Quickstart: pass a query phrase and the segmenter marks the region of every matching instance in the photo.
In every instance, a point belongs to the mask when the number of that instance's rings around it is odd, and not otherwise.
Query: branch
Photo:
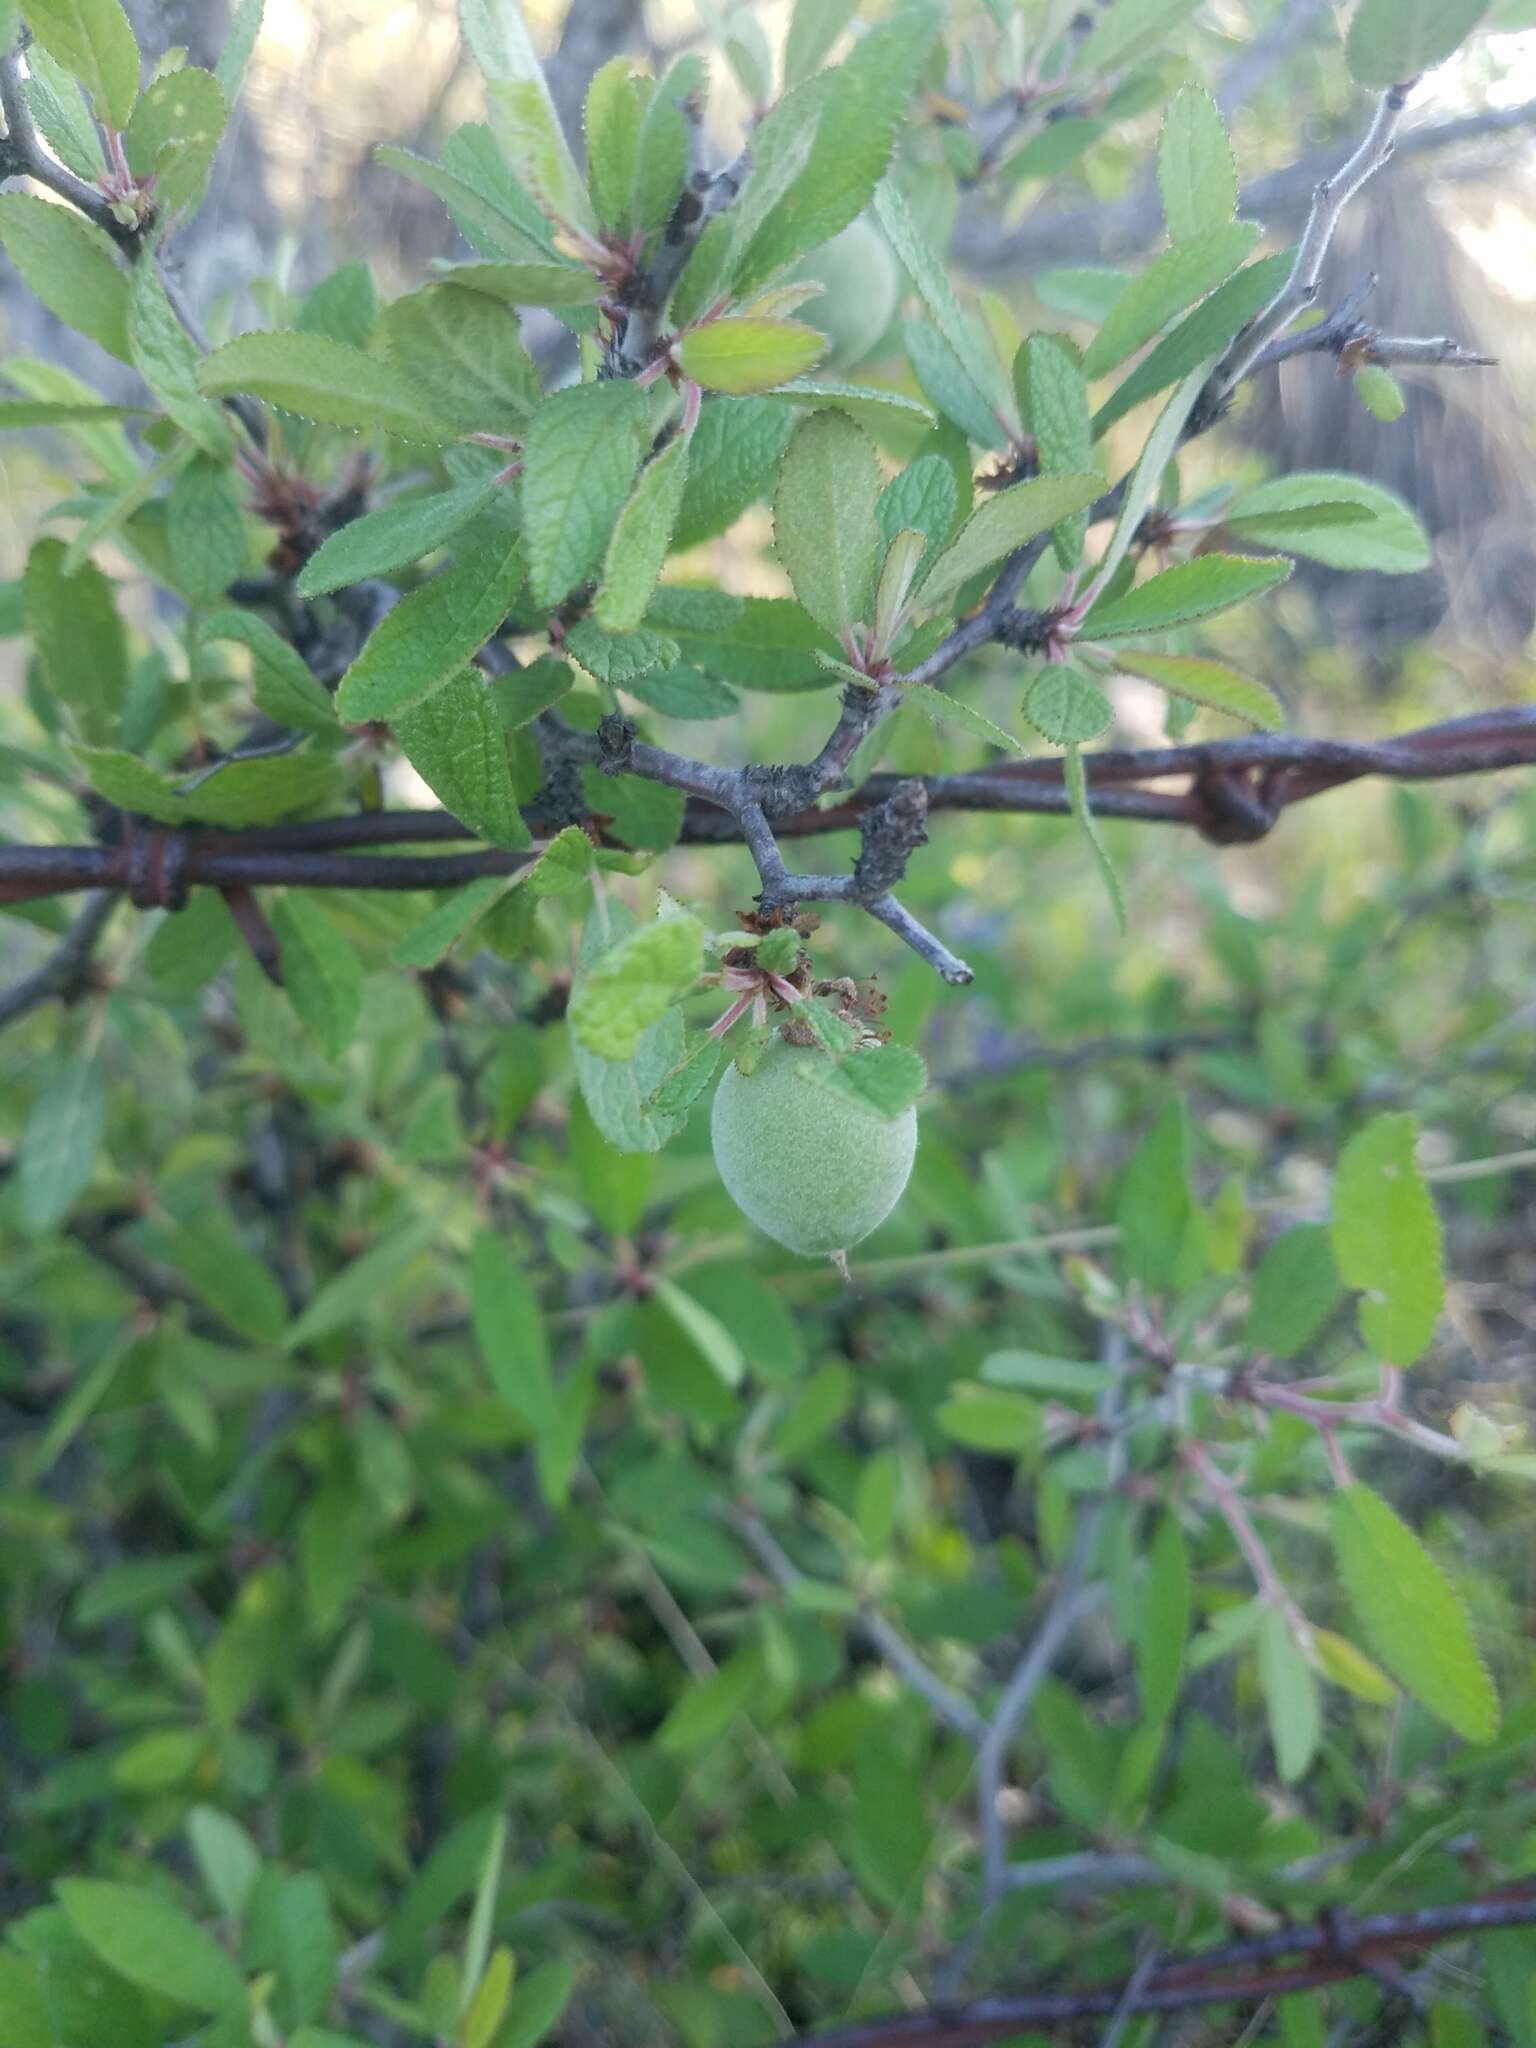
[[[94,893],[52,955],[31,975],[0,993],[0,1028],[12,1022],[54,997],[70,1003],[88,983],[91,958],[118,902],[115,893],[104,889]]]
[[[1383,1954],[1415,1952],[1440,1941],[1499,1928],[1536,1925],[1536,1891],[1528,1883],[1456,1905],[1356,1918],[1334,1913],[1311,1925],[1294,1925],[1183,1960],[1164,1960],[1148,1972],[1092,1989],[1036,1993],[894,2014],[786,2039],[780,2048],[988,2048],[1030,2028],[1067,2026],[1080,2020],[1231,2004],[1249,2006],[1289,1991],[1316,1988],[1375,1973]]]
[[[143,246],[142,229],[121,222],[103,194],[74,175],[47,153],[32,117],[21,77],[21,55],[18,49],[0,60],[0,110],[5,114],[8,157],[0,176],[26,175],[64,199],[109,236],[132,259]]]

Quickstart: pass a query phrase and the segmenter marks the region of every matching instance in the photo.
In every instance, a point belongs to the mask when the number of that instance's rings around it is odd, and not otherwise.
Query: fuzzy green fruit
[[[728,1066],[714,1098],[711,1126],[715,1162],[726,1188],[745,1215],[764,1232],[791,1250],[813,1256],[842,1251],[862,1240],[889,1215],[907,1186],[917,1147],[917,1119],[912,1107],[890,1120],[817,1078],[814,1067],[831,1056],[817,1049],[797,1047],[775,1037],[750,1075]]]
[[[822,371],[849,369],[869,356],[882,340],[899,310],[903,282],[894,256],[879,229],[863,215],[795,267],[790,276],[818,281],[824,289],[799,316],[828,336],[832,346]]]

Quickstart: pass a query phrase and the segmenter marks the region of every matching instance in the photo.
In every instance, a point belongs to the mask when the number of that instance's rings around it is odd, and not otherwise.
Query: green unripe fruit
[[[917,1147],[917,1115],[911,1106],[891,1120],[816,1077],[816,1064],[832,1057],[819,1049],[793,1046],[775,1036],[750,1075],[728,1066],[715,1095],[711,1123],[714,1157],[724,1185],[740,1209],[761,1230],[791,1250],[810,1256],[839,1252],[861,1241],[889,1215],[907,1186]]]
[[[887,242],[871,221],[861,216],[826,244],[804,259],[790,275],[818,281],[825,289],[797,315],[828,336],[833,346],[823,368],[848,368],[863,360],[878,346],[898,312],[903,281]]]

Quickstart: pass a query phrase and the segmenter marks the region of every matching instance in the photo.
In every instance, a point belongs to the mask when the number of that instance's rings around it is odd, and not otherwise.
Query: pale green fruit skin
[[[869,355],[881,341],[899,310],[901,279],[895,259],[878,228],[862,215],[796,266],[792,276],[818,280],[825,289],[796,315],[827,334],[833,346],[821,370],[849,368]]]
[[[862,1240],[890,1214],[907,1186],[917,1147],[917,1118],[911,1106],[895,1119],[885,1118],[812,1077],[811,1067],[830,1056],[818,1050],[791,1046],[778,1037],[771,1042],[751,1076],[730,1064],[715,1094],[710,1125],[714,1155],[725,1188],[751,1222],[786,1248],[812,1257],[844,1250]]]

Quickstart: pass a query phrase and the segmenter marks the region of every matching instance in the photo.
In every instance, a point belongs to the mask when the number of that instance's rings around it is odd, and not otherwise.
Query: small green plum
[[[890,1215],[908,1183],[917,1147],[917,1115],[912,1107],[889,1119],[817,1075],[817,1064],[832,1057],[820,1048],[791,1045],[776,1035],[748,1075],[733,1063],[725,1072],[714,1098],[711,1126],[714,1157],[724,1185],[740,1209],[761,1230],[787,1248],[808,1256],[838,1254],[862,1240]]]

